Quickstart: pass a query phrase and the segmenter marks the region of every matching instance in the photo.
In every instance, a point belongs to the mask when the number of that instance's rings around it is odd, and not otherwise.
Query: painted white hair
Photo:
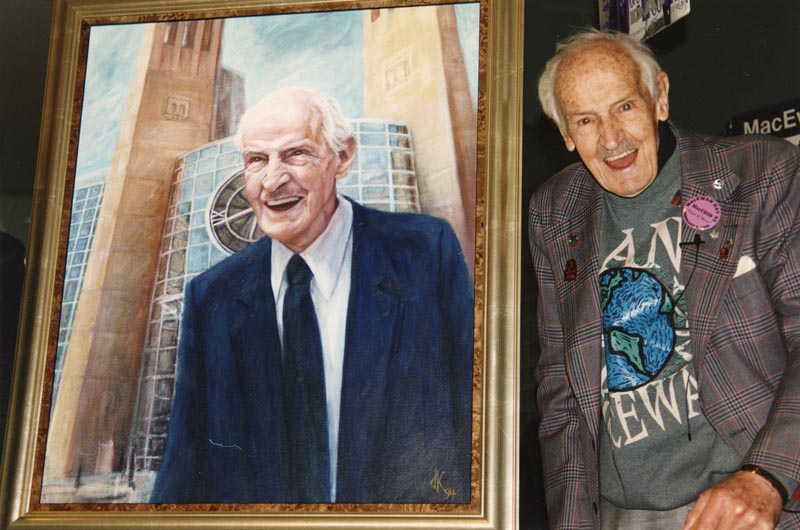
[[[538,97],[545,114],[555,122],[562,130],[566,130],[563,116],[555,95],[555,86],[559,72],[559,67],[564,59],[578,54],[587,49],[599,44],[603,44],[615,46],[626,52],[637,65],[639,71],[641,84],[646,88],[651,99],[656,100],[658,93],[657,74],[662,71],[652,50],[642,42],[626,34],[614,32],[605,32],[589,28],[567,38],[556,45],[556,53],[546,64],[538,83]]]
[[[247,122],[250,113],[268,102],[280,94],[300,94],[306,96],[309,107],[317,112],[321,122],[321,132],[328,145],[334,153],[338,153],[345,149],[349,141],[354,136],[349,120],[342,112],[340,103],[330,95],[320,90],[303,87],[288,87],[269,94],[260,100],[246,111],[240,120],[237,132],[234,138],[234,144],[240,151],[242,147],[243,124]]]

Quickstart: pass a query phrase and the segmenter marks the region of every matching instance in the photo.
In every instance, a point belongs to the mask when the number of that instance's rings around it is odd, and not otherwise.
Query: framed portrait
[[[0,496],[1,528],[516,528],[517,397],[523,1],[362,0],[232,0],[55,0],[25,289]],[[304,295],[293,295],[294,281],[276,271],[282,252],[299,254],[311,264]],[[307,296],[317,316],[290,314]],[[293,360],[295,347],[320,361]],[[318,375],[321,390],[309,390]],[[340,229],[341,240],[325,235]]]

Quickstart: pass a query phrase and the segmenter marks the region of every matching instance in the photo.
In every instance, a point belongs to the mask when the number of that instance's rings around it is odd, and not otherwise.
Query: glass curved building
[[[59,387],[64,359],[71,332],[75,312],[82,286],[92,242],[97,222],[104,189],[105,169],[87,176],[82,180],[90,182],[74,188],[67,252],[67,257],[64,274],[64,287],[62,297],[56,355],[56,361],[52,395],[56,397]]]

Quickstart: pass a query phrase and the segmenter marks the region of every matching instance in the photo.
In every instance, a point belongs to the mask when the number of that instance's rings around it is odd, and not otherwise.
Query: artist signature
[[[454,499],[456,495],[456,490],[453,488],[449,488],[444,485],[443,478],[446,473],[435,468],[434,477],[428,482],[433,490],[444,495],[444,500]]]

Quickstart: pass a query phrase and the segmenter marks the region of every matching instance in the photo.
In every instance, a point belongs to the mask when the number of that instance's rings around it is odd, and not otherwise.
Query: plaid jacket
[[[716,240],[701,232],[704,244],[699,246],[696,267],[694,248],[682,256],[682,270],[696,269],[685,291],[702,410],[712,425],[746,463],[757,464],[800,482],[800,152],[784,140],[768,137],[711,138],[674,129],[681,157],[683,202],[696,195],[711,195],[722,207]],[[584,165],[577,162],[557,174],[536,190],[529,205],[529,240],[538,286],[538,326],[541,354],[536,371],[541,418],[540,433],[550,525],[555,529],[599,528],[598,445],[601,418],[600,399],[602,329],[598,269],[602,191]],[[779,528],[800,528],[800,500],[785,505]],[[696,231],[683,222],[681,241],[692,241]],[[569,240],[577,235],[580,243],[569,246]]]

